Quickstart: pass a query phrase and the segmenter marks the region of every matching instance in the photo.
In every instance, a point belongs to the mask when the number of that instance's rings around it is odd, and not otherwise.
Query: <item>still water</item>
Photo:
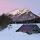
[[[15,32],[16,30],[20,28],[23,24],[10,24],[13,26],[9,26],[8,24],[8,27],[2,31],[0,31],[0,40],[40,40],[40,32],[39,34],[35,34],[29,35],[25,33],[19,32]],[[40,26],[39,22],[38,24],[37,24],[39,28]]]

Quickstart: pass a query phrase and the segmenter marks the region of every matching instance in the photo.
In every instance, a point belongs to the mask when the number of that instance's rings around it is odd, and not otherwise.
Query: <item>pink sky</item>
[[[3,12],[12,10],[14,7],[13,5],[15,5],[6,0],[1,0],[0,3],[0,12]]]
[[[40,17],[39,11],[40,13],[40,0],[0,0],[0,12],[6,12],[14,10],[12,9],[21,8],[30,8],[32,11],[33,12],[39,15]]]
[[[29,8],[27,4],[24,2],[27,0],[22,1],[24,0],[0,0],[0,12],[7,12],[17,8],[27,8],[28,7]]]

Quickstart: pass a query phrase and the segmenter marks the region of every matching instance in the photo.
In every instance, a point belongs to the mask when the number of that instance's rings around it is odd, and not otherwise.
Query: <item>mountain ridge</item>
[[[10,12],[8,13],[12,14],[13,14],[13,18],[12,16],[13,20],[14,21],[16,21],[14,22],[21,20],[23,21],[24,19],[28,20],[32,19],[31,20],[36,18],[40,18],[38,17],[40,16],[36,15],[29,10],[27,9],[16,9],[18,10],[14,10],[12,13]],[[14,15],[14,14],[15,14],[16,15]],[[23,16],[24,15],[26,16]],[[24,18],[23,19],[23,17],[24,17]]]

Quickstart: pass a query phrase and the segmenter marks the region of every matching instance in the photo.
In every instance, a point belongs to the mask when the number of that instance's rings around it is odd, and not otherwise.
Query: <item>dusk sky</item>
[[[27,8],[31,9],[33,13],[35,13],[39,15],[40,11],[40,0],[0,0],[0,12],[8,12],[14,10],[12,9],[21,8]]]
[[[6,12],[8,12],[18,8],[28,8],[29,9],[34,13],[40,16],[40,0],[0,0],[0,13],[3,12],[1,13]],[[35,34],[29,35],[25,33],[19,32],[14,32],[19,28],[20,28],[22,24],[12,24],[12,28],[8,29],[9,28],[4,29],[6,30],[0,31],[0,40],[40,40],[40,32],[39,34]],[[40,27],[40,24],[37,25]],[[8,27],[10,27],[9,25]]]

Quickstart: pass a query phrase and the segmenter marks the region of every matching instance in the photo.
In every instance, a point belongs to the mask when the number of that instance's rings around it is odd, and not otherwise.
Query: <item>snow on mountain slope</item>
[[[8,13],[15,15],[18,14],[22,14],[26,12],[27,12],[31,11],[27,9],[16,9]]]
[[[27,9],[17,9],[10,12],[6,13],[3,13],[0,17],[0,27],[1,25],[0,29],[2,27],[3,30],[5,28],[2,26],[5,26],[14,22],[20,22],[18,23],[23,22],[25,22],[25,20],[27,24],[28,22],[31,23],[31,21],[30,22],[26,20],[30,20],[34,19],[32,22],[35,22],[35,17],[36,18],[40,17],[36,15],[29,10]],[[37,19],[38,22],[40,22],[40,20]]]
[[[30,10],[26,9],[16,9],[11,11],[7,13],[4,13],[9,16],[9,15],[14,15],[12,17],[10,16],[10,17],[15,19],[16,18],[23,14],[25,14],[27,11],[27,15]]]
[[[12,16],[8,16],[14,20],[12,21],[16,21],[14,22],[19,21],[31,20],[39,17],[39,16],[34,14],[34,13],[31,12],[31,10],[25,9],[16,9],[12,11],[11,11],[5,14],[9,15],[13,15]]]
[[[16,9],[14,10],[6,13],[2,13],[8,16],[12,19],[14,20],[12,21],[16,21],[16,20],[21,21],[24,20],[22,21],[27,20],[31,20],[35,18],[38,18],[40,16],[33,14],[35,13],[30,12],[32,11],[28,9]],[[1,13],[1,15],[2,15],[2,14]]]

